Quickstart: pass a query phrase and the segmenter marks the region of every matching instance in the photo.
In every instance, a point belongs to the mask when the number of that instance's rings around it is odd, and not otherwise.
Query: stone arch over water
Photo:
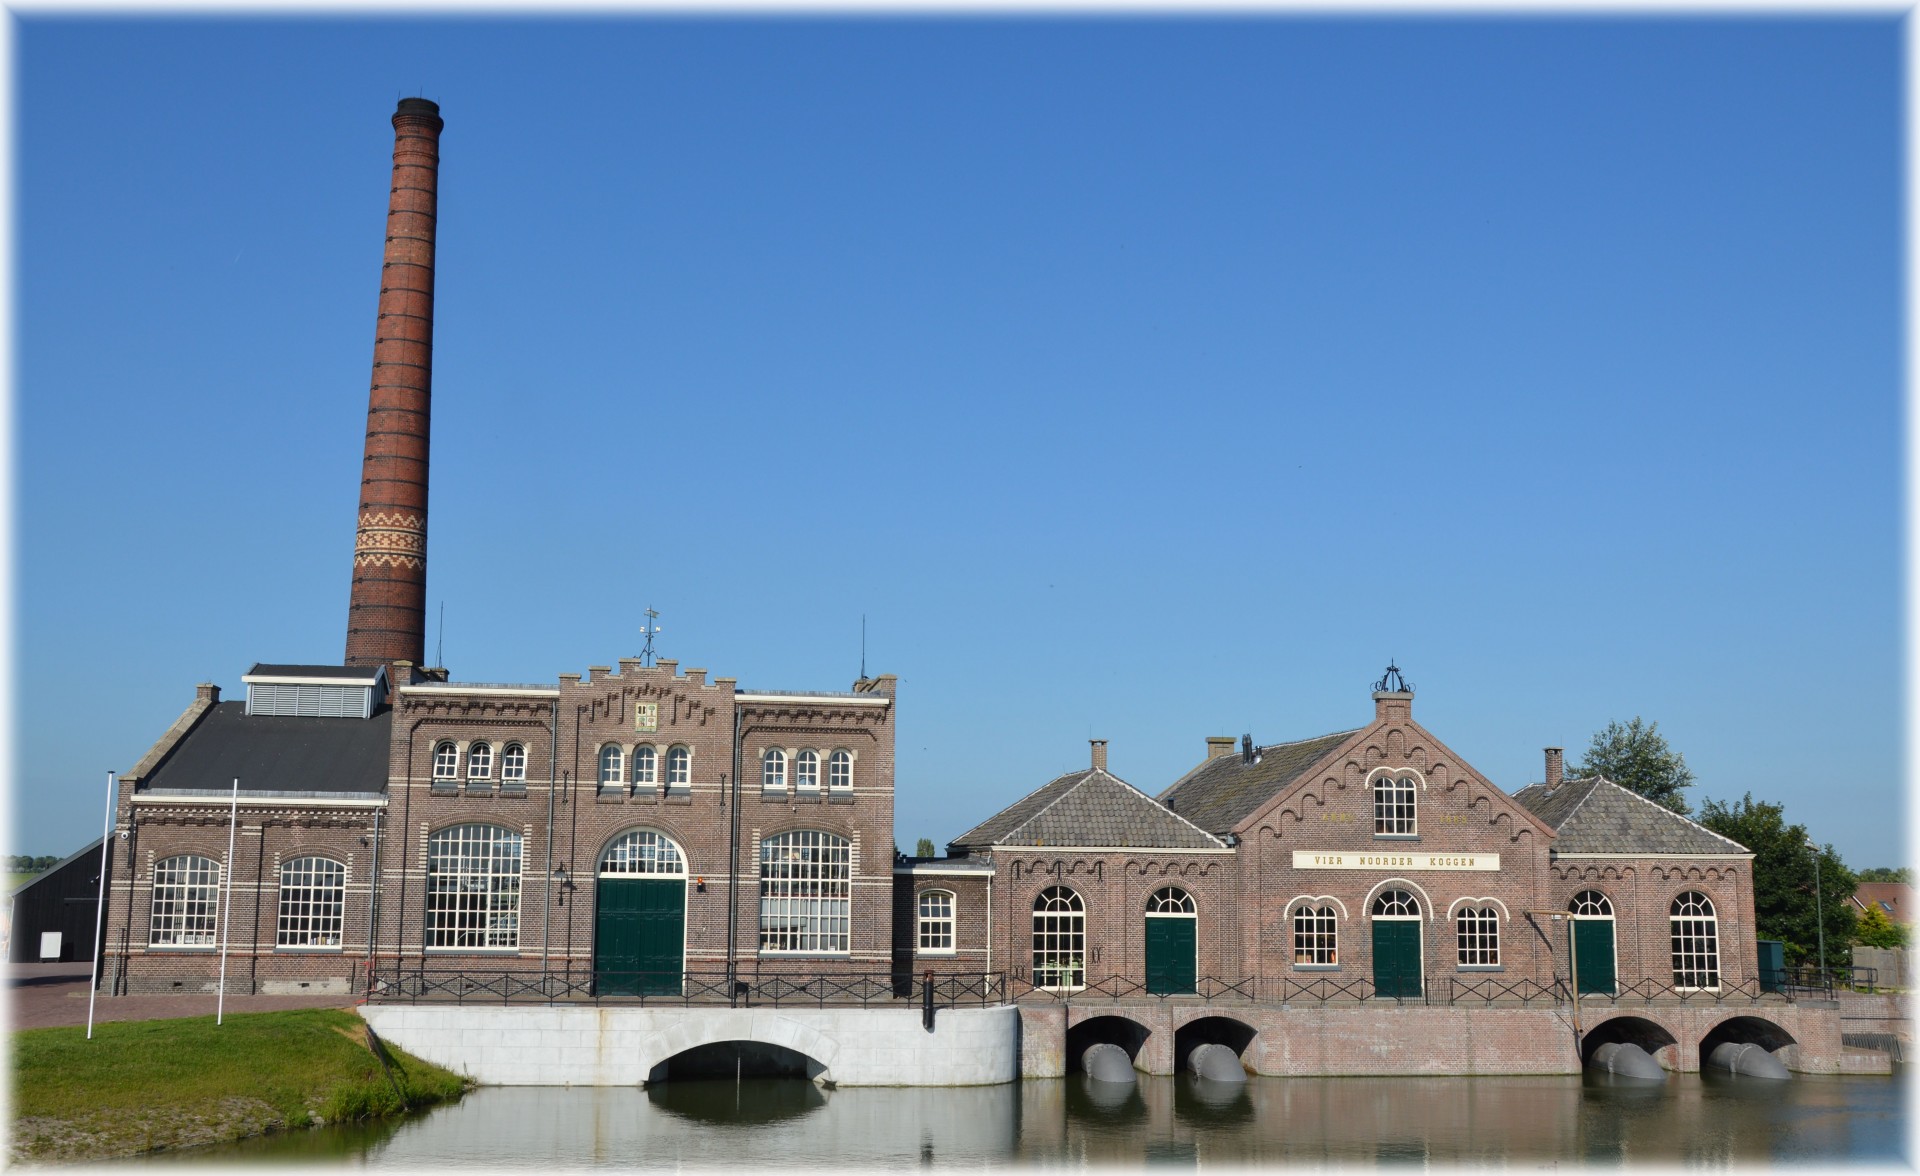
[[[1138,1063],[1140,1052],[1153,1032],[1148,1026],[1125,1016],[1102,1014],[1081,1020],[1067,1027],[1065,1039],[1066,1069],[1069,1074],[1080,1070],[1080,1056],[1091,1045],[1103,1043],[1116,1045],[1125,1051],[1130,1061]]]
[[[674,1080],[676,1067],[682,1076],[708,1076],[705,1072],[737,1055],[743,1071],[750,1060],[757,1068],[756,1076],[793,1074],[830,1088],[834,1083],[832,1066],[840,1051],[839,1042],[808,1025],[789,1018],[759,1012],[713,1018],[688,1018],[648,1042],[648,1055],[642,1059],[647,1069],[647,1084]]]
[[[1632,1015],[1622,1015],[1609,1018],[1590,1027],[1581,1038],[1581,1058],[1583,1066],[1601,1045],[1612,1043],[1630,1043],[1638,1046],[1657,1059],[1669,1071],[1677,1068],[1679,1042],[1667,1028],[1656,1021]]]

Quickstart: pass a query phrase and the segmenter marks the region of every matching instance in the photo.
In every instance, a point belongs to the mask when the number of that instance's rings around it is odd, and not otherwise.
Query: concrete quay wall
[[[655,1067],[688,1048],[728,1041],[750,1041],[782,1046],[807,1056],[820,1067],[809,1074],[816,1082],[844,1086],[970,1086],[1011,1082],[1019,1077],[1019,1015],[1013,1007],[939,1010],[930,1032],[917,1009],[737,1009],[459,1006],[421,1005],[365,1005],[359,1010],[378,1035],[411,1053],[489,1085],[542,1086],[637,1086],[649,1081]]]

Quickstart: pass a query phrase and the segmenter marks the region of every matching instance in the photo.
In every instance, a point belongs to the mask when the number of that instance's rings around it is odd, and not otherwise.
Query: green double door
[[[1376,918],[1372,923],[1373,977],[1377,996],[1392,998],[1418,998],[1422,993],[1421,955],[1421,923],[1418,919],[1386,920]]]
[[[595,950],[596,988],[600,994],[649,995],[680,994],[684,967],[686,879],[600,877],[597,882]]]
[[[1574,951],[1579,993],[1613,995],[1616,988],[1614,921],[1610,918],[1573,919]]]
[[[1154,995],[1193,993],[1196,989],[1197,973],[1196,953],[1197,921],[1190,917],[1147,917],[1145,923],[1147,993]]]

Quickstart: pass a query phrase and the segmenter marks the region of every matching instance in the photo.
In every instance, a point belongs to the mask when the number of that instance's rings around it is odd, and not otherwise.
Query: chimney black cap
[[[431,119],[437,128],[445,125],[440,117],[438,103],[418,96],[399,99],[393,119],[396,124],[403,118],[418,118]]]

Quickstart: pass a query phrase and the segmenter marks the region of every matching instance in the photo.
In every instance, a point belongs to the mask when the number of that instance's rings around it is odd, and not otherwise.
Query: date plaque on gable
[[[635,731],[651,733],[658,731],[659,704],[654,701],[641,701],[635,703],[634,725]]]

